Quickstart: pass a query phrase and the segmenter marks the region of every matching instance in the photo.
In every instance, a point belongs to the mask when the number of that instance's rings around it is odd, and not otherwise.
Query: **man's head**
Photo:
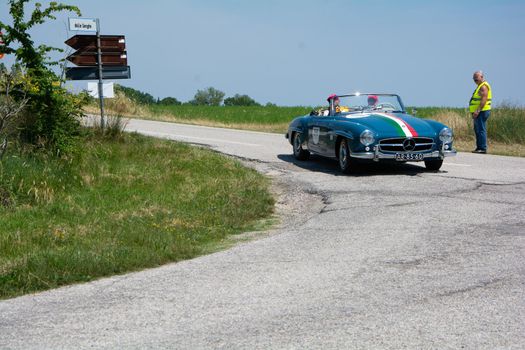
[[[473,78],[474,82],[478,85],[481,84],[484,80],[483,72],[481,71],[476,71],[475,73],[474,71]]]
[[[368,101],[368,105],[370,106],[374,106],[376,105],[378,101],[378,97],[375,95],[369,95],[367,101]]]

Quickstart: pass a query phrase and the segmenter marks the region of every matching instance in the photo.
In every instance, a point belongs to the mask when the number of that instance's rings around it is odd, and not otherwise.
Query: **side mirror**
[[[412,114],[412,115],[416,116],[417,112],[417,109],[416,108],[412,108],[411,112]]]

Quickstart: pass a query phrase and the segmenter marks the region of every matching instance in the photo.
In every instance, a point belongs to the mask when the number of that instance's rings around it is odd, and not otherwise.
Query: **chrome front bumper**
[[[364,159],[370,159],[375,161],[379,161],[381,159],[387,159],[396,160],[396,152],[390,153],[386,153],[380,152],[378,144],[376,145],[373,151],[367,152],[351,153],[350,156],[355,158]],[[455,156],[457,153],[456,149],[446,150],[442,147],[442,149],[430,152],[405,152],[408,153],[414,153],[423,154],[423,160],[430,158],[436,158],[443,159],[446,157]],[[417,160],[407,160],[410,161],[419,161]],[[398,153],[404,153],[403,151]]]

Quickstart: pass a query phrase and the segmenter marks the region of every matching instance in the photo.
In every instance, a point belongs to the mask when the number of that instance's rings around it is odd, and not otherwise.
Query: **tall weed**
[[[492,109],[490,117],[487,123],[487,132],[489,140],[491,140],[507,144],[525,144],[525,108],[506,103],[498,106]],[[467,109],[461,108],[429,107],[418,108],[418,116],[437,120],[453,128],[456,139],[465,140],[471,140],[475,138],[472,118]]]

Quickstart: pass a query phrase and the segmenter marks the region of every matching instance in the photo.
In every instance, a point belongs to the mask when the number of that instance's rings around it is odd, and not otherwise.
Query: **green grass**
[[[192,106],[188,105],[172,106],[161,106],[153,105],[150,109],[154,115],[170,114],[175,115],[179,118],[188,120],[201,119],[215,120],[225,124],[234,124],[238,123],[251,124],[277,124],[289,121],[296,116],[306,114],[311,111],[311,107],[288,107],[266,106],[252,106],[248,107],[232,106]]]
[[[11,150],[0,165],[0,299],[111,275],[195,257],[223,245],[227,237],[256,227],[262,220],[270,217],[273,209],[273,199],[268,190],[269,183],[263,176],[233,160],[211,151],[173,142],[152,139],[136,135],[127,135],[117,140],[106,140],[93,136],[86,138],[81,159],[75,161],[61,160],[42,154],[34,154]]]
[[[306,114],[311,111],[311,107],[293,107],[259,106],[244,107],[234,106],[191,106],[187,105],[175,106],[160,106],[154,105],[149,107],[152,119],[158,119],[173,118],[180,122],[190,123],[204,125],[220,126],[255,130],[271,132],[284,132],[289,122],[297,116]]]

